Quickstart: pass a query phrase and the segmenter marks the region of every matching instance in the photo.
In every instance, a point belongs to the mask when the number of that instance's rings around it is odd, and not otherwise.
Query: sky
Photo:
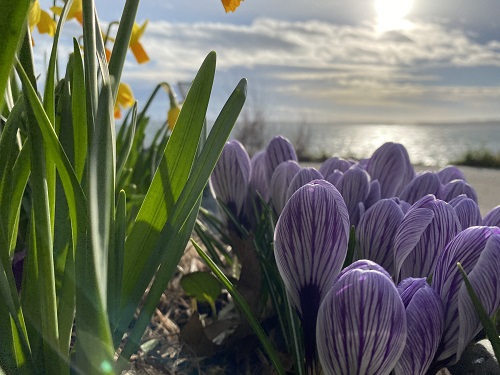
[[[205,56],[212,50],[217,51],[217,69],[208,118],[213,120],[240,79],[248,78],[248,96],[247,111],[262,111],[270,121],[299,121],[337,123],[402,123],[500,120],[500,1],[490,0],[356,0],[350,1],[328,0],[244,0],[236,12],[226,14],[220,0],[141,0],[137,17],[139,23],[149,20],[142,42],[152,61],[139,66],[130,53],[122,77],[132,88],[141,107],[158,82],[166,81],[174,85],[191,81]],[[120,18],[124,1],[95,0],[98,14],[103,24]],[[153,118],[163,119],[168,108],[167,95],[157,98],[149,113]],[[65,27],[65,33],[81,33],[80,26],[74,20]],[[396,6],[406,6],[396,18]],[[37,47],[42,51],[49,43],[41,42]],[[47,9],[49,1],[41,0],[42,8]],[[44,54],[38,53],[38,59],[42,61]]]

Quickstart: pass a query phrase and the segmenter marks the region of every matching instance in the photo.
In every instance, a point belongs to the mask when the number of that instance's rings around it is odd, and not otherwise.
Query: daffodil
[[[114,108],[114,118],[121,118],[121,110],[129,107],[134,104],[135,99],[131,88],[128,84],[124,83],[120,83],[119,86],[116,100]]]
[[[140,37],[141,38],[145,30],[148,23],[147,19],[140,27],[136,22],[134,24],[129,44],[129,46],[136,59],[136,61],[140,64],[148,62],[150,60],[140,41]]]
[[[50,35],[50,36],[54,36],[56,29],[56,23],[53,19],[50,14],[43,10],[41,8],[38,0],[35,0],[31,5],[29,13],[29,25],[32,32],[36,25],[38,30],[40,34],[46,33]]]
[[[239,5],[242,0],[222,0],[222,3],[227,14],[228,11],[234,12]]]
[[[77,20],[80,24],[83,24],[82,13],[82,0],[74,0],[70,8],[68,13],[67,20],[73,19],[73,18]],[[55,6],[50,9],[57,15],[61,15],[63,7]]]

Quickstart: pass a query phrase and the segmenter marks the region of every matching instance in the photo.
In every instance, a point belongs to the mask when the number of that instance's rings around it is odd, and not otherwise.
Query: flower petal
[[[270,182],[273,173],[277,166],[281,163],[285,161],[290,160],[298,161],[296,153],[293,146],[289,140],[281,136],[275,136],[268,144],[265,150],[266,155],[265,160],[267,171],[267,178]]]
[[[377,180],[371,180],[370,183],[370,188],[369,193],[365,200],[364,204],[366,209],[370,208],[372,206],[381,199],[381,195],[380,184]]]
[[[403,219],[404,214],[400,206],[393,199],[384,199],[379,201],[369,208],[361,218],[356,229],[356,238],[357,250],[354,255],[358,259],[369,259],[381,265],[391,276],[394,272],[394,252],[393,250],[394,240],[397,230]]]
[[[269,188],[269,181],[267,177],[266,154],[264,150],[262,150],[253,155],[251,159],[251,176],[249,186],[250,192],[252,196],[257,192],[262,196],[265,201],[269,201],[270,197]]]
[[[272,176],[270,185],[271,191],[271,198],[274,208],[278,215],[281,213],[286,202],[287,198],[287,190],[293,178],[301,169],[297,162],[292,160],[289,160],[278,165],[274,172]]]
[[[314,180],[320,180],[324,178],[316,169],[312,167],[303,168],[297,173],[295,175],[292,179],[286,191],[286,200],[290,199],[290,198],[297,189]]]
[[[348,209],[351,225],[357,226],[360,218],[360,214],[359,203],[363,203],[368,196],[370,189],[370,177],[366,171],[362,167],[354,165],[346,171],[344,173],[342,177],[338,182],[337,188],[342,195]]]
[[[319,171],[323,176],[327,176],[338,170],[341,172],[345,172],[346,170],[350,168],[351,164],[347,161],[343,159],[336,157],[331,157],[323,162],[320,166]]]
[[[407,337],[406,316],[404,306],[398,293],[391,279],[379,271],[371,270],[353,269],[343,275],[334,285],[324,299],[319,311],[316,333],[319,357],[325,374],[348,375],[354,374],[377,375],[389,375],[401,356]]]
[[[411,204],[413,204],[426,195],[432,194],[438,197],[442,189],[442,185],[436,173],[430,172],[424,172],[413,179],[403,190],[399,196],[401,199]]]
[[[413,167],[410,161],[408,153],[403,145],[396,143],[389,142],[384,144],[375,151],[367,163],[366,168],[372,179],[377,179],[381,187],[381,198],[388,198],[399,195],[402,190],[413,178],[415,174]]]
[[[468,197],[474,200],[474,202],[478,203],[477,195],[474,189],[468,184],[462,180],[454,180],[443,186],[442,192],[440,198],[441,199],[447,202],[456,197],[462,194],[464,194]]]
[[[425,278],[407,278],[400,283],[397,288],[400,294],[406,310],[408,333],[406,344],[403,353],[394,370],[396,375],[425,375],[431,364],[440,342],[444,326],[444,311],[441,300],[437,292],[428,285]]]
[[[223,149],[220,157],[213,171],[210,181],[216,196],[237,216],[241,213],[242,208],[246,198],[251,172],[251,166],[250,159],[244,147],[239,141],[232,140],[227,142]]]
[[[465,181],[466,181],[465,175],[464,175],[462,171],[455,166],[448,166],[438,171],[437,174],[440,179],[442,184],[446,184],[451,181],[458,179]]]
[[[478,204],[471,199],[466,196],[462,194],[456,197],[449,201],[449,204],[454,208],[463,229],[473,226],[479,226],[482,222],[480,210]]]
[[[499,205],[490,210],[483,219],[482,224],[484,226],[496,226],[500,227],[500,205]]]

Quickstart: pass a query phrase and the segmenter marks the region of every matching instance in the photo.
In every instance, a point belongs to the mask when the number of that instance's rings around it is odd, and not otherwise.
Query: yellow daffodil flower
[[[162,86],[166,91],[169,97],[170,105],[167,115],[167,124],[170,130],[173,130],[180,113],[182,104],[177,101],[175,94],[171,87],[168,83],[164,82]]]
[[[73,19],[73,18],[77,20],[80,24],[83,24],[82,11],[82,0],[74,0],[70,8],[68,13],[67,20]],[[57,15],[61,15],[63,7],[55,6],[50,9]]]
[[[41,8],[38,0],[35,0],[31,5],[29,13],[29,25],[32,32],[36,25],[40,34],[46,33],[50,35],[50,36],[54,36],[56,29],[56,23],[53,19],[50,14],[43,10]]]
[[[145,30],[149,20],[146,20],[141,27],[136,23],[134,23],[130,41],[129,46],[136,59],[136,61],[140,64],[148,62],[150,60],[147,54],[139,40],[142,36]]]
[[[229,12],[229,11],[234,12],[239,5],[242,0],[221,0],[223,5],[226,12],[226,13]]]
[[[116,100],[114,108],[114,118],[121,118],[121,110],[129,107],[134,104],[135,99],[131,88],[128,84],[124,83],[120,83],[119,86]]]

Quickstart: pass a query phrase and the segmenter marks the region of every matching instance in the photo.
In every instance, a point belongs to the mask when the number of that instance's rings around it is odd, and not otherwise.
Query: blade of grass
[[[285,374],[285,370],[273,345],[267,336],[265,332],[253,314],[251,309],[244,298],[240,295],[238,291],[224,274],[210,258],[204,252],[192,238],[191,242],[200,256],[221,283],[228,291],[232,296],[235,303],[248,321],[274,366],[278,374]]]
[[[500,363],[500,339],[499,334],[495,326],[492,321],[489,317],[486,311],[479,298],[475,292],[463,268],[460,263],[457,263],[460,273],[461,273],[469,295],[472,301],[481,322],[484,330],[486,334],[492,345],[494,353],[498,363]]]
[[[72,103],[74,146],[74,167],[77,178],[81,183],[83,176],[86,162],[88,133],[87,132],[86,98],[84,71],[83,62],[79,45],[76,39],[73,39],[73,64],[72,87],[71,99]]]

